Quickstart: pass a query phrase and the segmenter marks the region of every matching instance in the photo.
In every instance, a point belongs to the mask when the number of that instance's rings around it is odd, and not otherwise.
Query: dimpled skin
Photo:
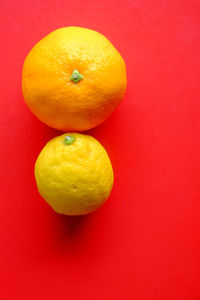
[[[54,138],[48,142],[39,155],[35,165],[35,176],[38,189],[40,194],[46,201],[57,213],[69,215],[83,215],[92,212],[101,206],[108,198],[112,189],[113,183],[113,171],[111,163],[106,151],[102,145],[94,138],[88,135],[84,135],[76,133],[69,133]],[[75,136],[75,140],[72,144],[68,145],[64,143],[66,135]]]
[[[65,27],[54,31],[38,42],[32,49],[26,58],[24,63],[22,77],[22,88],[24,99],[30,109],[41,121],[54,128],[66,131],[82,131],[90,129],[102,123],[113,111],[118,105],[124,96],[127,84],[125,64],[120,54],[107,38],[95,31],[88,29],[77,27]],[[77,83],[69,80],[70,77],[76,68],[84,78]]]

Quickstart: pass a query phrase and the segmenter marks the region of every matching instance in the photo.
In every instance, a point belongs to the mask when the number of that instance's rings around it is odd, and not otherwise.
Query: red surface
[[[200,295],[200,83],[200,2],[196,0],[170,1],[115,0],[103,1],[78,0],[74,1],[55,0],[41,1],[20,1],[2,0],[0,12],[0,31],[1,35],[0,66],[1,113],[0,118],[0,184],[0,298],[7,300],[23,299],[88,300],[200,300]],[[29,111],[22,100],[21,89],[22,64],[27,53],[36,42],[54,29],[70,25],[74,25],[91,28],[105,34],[119,50],[126,61],[128,76],[128,87],[126,97],[117,110],[107,122],[90,132],[94,136],[105,146],[111,158],[115,173],[115,185],[109,201],[98,211],[85,217],[72,218],[56,215],[40,197],[36,189],[33,172],[34,164],[38,154],[47,141],[60,133],[43,125]]]

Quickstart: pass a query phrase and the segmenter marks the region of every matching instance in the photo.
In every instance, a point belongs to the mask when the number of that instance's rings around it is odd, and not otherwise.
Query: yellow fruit
[[[118,106],[124,95],[126,88],[127,81],[125,64],[120,54],[107,38],[95,31],[88,29],[77,27],[65,27],[57,30],[51,33],[37,43],[32,49],[26,58],[23,66],[22,83],[22,88],[24,99],[30,109],[41,121],[54,128],[66,131],[82,131],[90,129],[102,123],[113,111]]]
[[[100,143],[94,138],[90,136],[76,133],[68,133],[54,138],[48,142],[39,155],[35,165],[35,176],[38,189],[40,194],[53,209],[60,214],[73,215],[83,215],[92,212],[102,205],[103,202],[106,201],[110,194],[113,184],[113,172],[111,163],[106,151]]]

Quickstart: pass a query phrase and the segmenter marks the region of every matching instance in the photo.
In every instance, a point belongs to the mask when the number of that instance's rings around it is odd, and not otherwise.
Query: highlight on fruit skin
[[[63,134],[54,138],[47,143],[40,153],[35,164],[35,177],[38,190],[40,194],[51,207],[58,213],[68,215],[84,215],[92,212],[99,208],[109,197],[113,186],[114,177],[111,162],[105,149],[94,137],[73,132]]]
[[[124,61],[121,55],[108,39],[101,34],[93,30],[79,27],[63,27],[52,32],[42,39],[31,49],[24,62],[22,76],[22,91],[25,102],[29,108],[38,119],[49,126],[64,131],[85,131],[97,126],[106,120],[120,103],[124,96],[127,84],[126,69]]]

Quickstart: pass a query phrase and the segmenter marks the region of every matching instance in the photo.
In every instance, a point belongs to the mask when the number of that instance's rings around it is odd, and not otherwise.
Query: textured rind
[[[22,76],[22,88],[24,99],[31,111],[43,122],[52,127],[66,131],[80,131],[87,130],[96,126],[103,122],[113,111],[118,106],[124,95],[126,88],[127,81],[125,64],[122,57],[110,41],[101,34],[93,30],[77,27],[65,27],[52,32],[36,44],[25,59]],[[76,84],[69,80],[74,69],[77,69],[85,78]]]
[[[113,183],[113,172],[111,163],[106,151],[100,143],[94,138],[88,135],[84,135],[75,133],[71,133],[75,138],[75,142],[70,145],[65,145],[64,142],[66,134],[57,137],[48,142],[39,155],[35,165],[35,176],[38,189],[40,194],[55,211],[62,214],[73,215],[80,215],[89,213],[95,210],[105,202],[108,198],[112,189]]]

